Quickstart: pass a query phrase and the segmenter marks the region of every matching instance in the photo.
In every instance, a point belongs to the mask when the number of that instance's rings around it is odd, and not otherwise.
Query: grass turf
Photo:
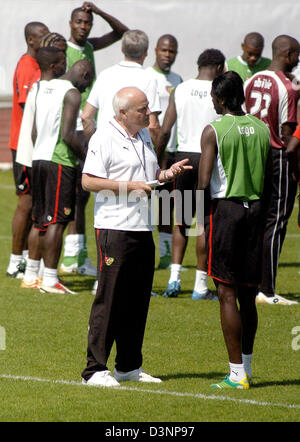
[[[0,414],[0,422],[101,422],[195,422],[300,421],[299,377],[299,364],[300,350],[292,349],[292,340],[298,337],[292,334],[292,329],[300,325],[300,304],[295,306],[278,306],[258,305],[259,323],[253,364],[254,374],[254,384],[249,391],[216,391],[210,389],[210,384],[220,380],[228,371],[227,356],[220,327],[218,302],[208,301],[191,301],[190,296],[193,288],[195,268],[195,238],[191,237],[183,264],[189,269],[182,273],[182,291],[177,299],[152,297],[150,307],[143,349],[145,371],[162,378],[163,384],[138,384],[131,382],[126,383],[118,390],[81,386],[81,372],[85,365],[88,317],[93,299],[91,291],[95,279],[89,277],[65,276],[79,296],[40,294],[38,290],[20,289],[20,281],[7,278],[5,274],[11,247],[11,223],[17,200],[14,192],[12,172],[0,172],[0,194],[2,210],[0,233],[2,252],[0,258],[1,287],[0,294],[0,325],[6,334],[5,344],[0,351],[0,387],[2,403]],[[299,269],[300,233],[295,222],[299,208],[295,208],[288,227],[288,233],[282,252],[278,271],[277,290],[279,294],[300,301]],[[89,256],[96,262],[96,254],[92,224],[93,196],[87,207],[87,226]],[[166,287],[169,276],[169,270],[156,270],[152,289],[162,295]],[[113,370],[114,349],[108,363]],[[209,279],[209,288],[215,288]],[[157,231],[154,235],[157,244]]]

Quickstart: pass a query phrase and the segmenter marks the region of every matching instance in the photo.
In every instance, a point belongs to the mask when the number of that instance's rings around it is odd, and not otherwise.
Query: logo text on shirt
[[[266,78],[262,78],[262,80],[259,76],[254,82],[254,87],[268,89],[270,89],[272,85],[272,81]]]
[[[250,126],[237,126],[240,134],[243,135],[249,136],[255,134],[255,132],[254,127]]]

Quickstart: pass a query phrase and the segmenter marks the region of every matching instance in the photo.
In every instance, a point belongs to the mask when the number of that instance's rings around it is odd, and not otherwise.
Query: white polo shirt
[[[121,62],[102,71],[97,78],[89,95],[87,102],[98,109],[97,122],[97,127],[100,126],[102,119],[104,123],[110,120],[114,115],[112,104],[113,97],[121,88],[133,86],[138,88],[145,93],[149,102],[149,109],[153,112],[160,112],[161,110],[156,79],[151,76],[140,64],[129,61],[121,61]]]
[[[101,131],[97,130],[91,138],[84,166],[83,172],[97,177],[118,181],[151,181],[156,179],[156,175],[159,168],[150,135],[147,129],[143,129],[138,132],[137,139],[130,137],[114,118],[104,125]],[[94,219],[94,227],[98,229],[107,229],[133,231],[147,231],[154,230],[151,221],[151,200],[145,195],[141,198],[135,191],[129,194],[125,191],[116,196],[112,191],[99,191],[95,196]]]

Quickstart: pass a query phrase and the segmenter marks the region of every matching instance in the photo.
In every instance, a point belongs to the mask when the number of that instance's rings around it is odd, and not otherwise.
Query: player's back
[[[267,127],[262,121],[251,115],[243,115],[239,116],[227,114],[211,123],[216,135],[218,151],[216,166],[214,169],[211,182],[211,196],[214,198],[235,198],[245,201],[249,201],[259,199],[263,191],[264,175],[268,153],[270,146],[270,133]]]
[[[201,153],[200,141],[202,132],[205,126],[217,118],[217,117],[210,94],[211,92],[212,81],[205,80],[191,79],[178,85],[175,91],[175,102],[177,115],[178,147],[178,151],[193,152]]]
[[[157,85],[156,80],[152,79],[151,75],[137,63],[123,61],[113,66],[106,69],[100,73],[95,83],[88,100],[89,103],[99,109],[98,110],[97,126],[98,128],[102,120],[104,124],[111,119],[114,115],[112,104],[113,97],[121,88],[133,86],[138,88],[144,92],[148,98],[150,111],[160,111],[159,101],[157,105]]]
[[[247,111],[261,120],[269,127],[271,135],[271,146],[279,148],[284,146],[281,136],[281,126],[285,123],[297,123],[297,109],[298,91],[294,88],[290,79],[288,79],[282,71],[276,71],[266,70],[258,73],[248,80],[245,84],[245,106]]]
[[[54,161],[53,157],[56,153],[56,148],[60,143],[64,146],[59,146],[61,151],[64,151],[60,154],[63,158],[61,164],[64,164],[68,166],[74,166],[75,158],[71,150],[60,140],[63,107],[63,103],[65,95],[70,89],[74,89],[73,85],[69,80],[55,79],[48,81],[44,80],[40,81],[36,97],[36,122],[37,136],[33,151],[33,160],[43,160]]]

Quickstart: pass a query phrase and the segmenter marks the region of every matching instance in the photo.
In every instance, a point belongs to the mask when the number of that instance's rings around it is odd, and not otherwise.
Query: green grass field
[[[81,384],[81,372],[85,365],[88,318],[93,298],[91,291],[94,280],[88,277],[66,276],[66,280],[72,282],[78,296],[41,294],[36,290],[20,289],[20,280],[10,280],[5,274],[11,248],[11,222],[17,201],[14,191],[12,172],[0,172],[1,221],[0,228],[1,247],[0,264],[1,283],[0,300],[0,326],[5,335],[1,340],[0,361],[0,422],[228,422],[285,422],[300,421],[300,348],[300,340],[291,331],[297,326],[300,337],[300,304],[295,306],[276,306],[258,305],[259,323],[254,360],[254,384],[249,391],[215,391],[210,389],[210,384],[220,380],[228,371],[227,356],[220,327],[218,302],[208,301],[191,301],[190,297],[194,282],[195,263],[194,238],[190,239],[184,263],[188,270],[182,273],[182,292],[177,299],[166,299],[161,296],[152,297],[143,349],[145,371],[162,378],[163,384],[140,384],[129,382],[116,389],[106,389],[99,387],[88,387]],[[300,233],[296,224],[297,209],[295,208],[288,230],[279,265],[277,288],[279,294],[300,301]],[[89,256],[96,262],[92,214],[93,197],[90,197],[87,214]],[[162,295],[168,281],[169,270],[155,271],[153,290]],[[114,369],[114,352],[109,359],[109,368]],[[208,286],[214,288],[211,279]]]

